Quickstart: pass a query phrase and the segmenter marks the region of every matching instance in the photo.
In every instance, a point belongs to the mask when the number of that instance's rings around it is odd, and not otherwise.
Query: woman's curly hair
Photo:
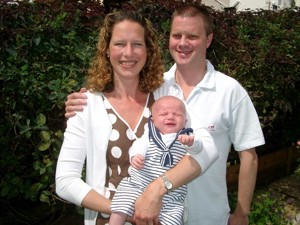
[[[113,70],[107,54],[107,50],[111,39],[114,25],[126,20],[139,23],[145,30],[145,40],[147,51],[147,58],[144,66],[139,75],[140,77],[140,82],[139,86],[141,91],[148,93],[153,91],[159,87],[163,82],[163,78],[164,66],[158,41],[156,34],[149,20],[145,19],[139,12],[133,11],[129,11],[125,12],[121,11],[119,12],[112,12],[107,15],[101,28],[99,35],[96,55],[88,72],[86,83],[87,88],[91,91],[105,92],[109,92],[113,91],[114,87]]]

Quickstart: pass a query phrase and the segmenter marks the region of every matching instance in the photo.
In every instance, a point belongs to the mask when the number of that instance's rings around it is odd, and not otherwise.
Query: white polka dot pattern
[[[109,190],[115,190],[116,189],[115,185],[114,185],[111,183],[109,183]]]
[[[121,169],[120,165],[117,166],[118,174],[121,174]]]
[[[122,155],[122,151],[119,147],[115,146],[111,149],[111,153],[113,157],[119,159]]]
[[[131,129],[127,129],[126,134],[129,140],[134,140],[136,136],[135,135],[132,131]]]
[[[112,124],[114,124],[117,120],[117,119],[116,115],[112,114],[110,114],[108,115]]]
[[[119,132],[115,129],[113,129],[111,133],[110,140],[110,141],[114,141],[118,140],[120,136]]]
[[[108,166],[109,177],[110,176],[112,175],[112,171],[111,167]]]

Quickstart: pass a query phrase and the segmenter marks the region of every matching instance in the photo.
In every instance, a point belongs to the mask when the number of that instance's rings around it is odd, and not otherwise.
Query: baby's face
[[[173,97],[174,98],[170,98],[162,100],[161,100],[153,105],[152,112],[152,117],[154,124],[156,127],[162,134],[175,133],[179,132],[180,130],[184,128],[186,121],[186,115],[184,105],[180,100]]]

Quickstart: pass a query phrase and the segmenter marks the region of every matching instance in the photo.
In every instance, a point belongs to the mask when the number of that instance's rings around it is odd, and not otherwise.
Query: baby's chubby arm
[[[143,168],[144,166],[144,156],[141,154],[138,154],[134,155],[131,159],[131,164],[135,169],[139,170]]]
[[[194,144],[194,136],[192,135],[182,134],[178,136],[178,139],[182,144],[187,146],[190,147]]]
[[[196,154],[202,151],[203,147],[203,144],[201,140],[197,136],[193,134],[189,135],[185,134],[182,134],[178,136],[178,140],[184,145],[188,153],[192,154]]]
[[[146,130],[145,132],[142,136],[142,137],[135,140],[129,150],[129,157],[132,168],[133,167],[138,170],[143,168],[144,166],[144,160],[146,156],[147,151],[149,147],[148,134]]]

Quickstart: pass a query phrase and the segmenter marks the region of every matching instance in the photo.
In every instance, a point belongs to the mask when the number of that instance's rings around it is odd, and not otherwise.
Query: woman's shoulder
[[[90,102],[99,102],[99,101],[103,102],[103,96],[102,92],[93,92],[88,90],[85,94],[87,97],[87,101]]]
[[[106,111],[105,109],[104,98],[102,93],[100,92],[94,92],[88,91],[83,94],[85,94],[87,98],[86,101],[86,105],[84,106],[84,110],[85,114],[89,115],[91,111],[93,115],[94,112],[100,113],[98,112]]]
[[[90,98],[95,98],[102,97],[102,95],[103,97],[102,92],[96,92],[89,90],[88,90],[83,94],[87,94],[85,95]]]

